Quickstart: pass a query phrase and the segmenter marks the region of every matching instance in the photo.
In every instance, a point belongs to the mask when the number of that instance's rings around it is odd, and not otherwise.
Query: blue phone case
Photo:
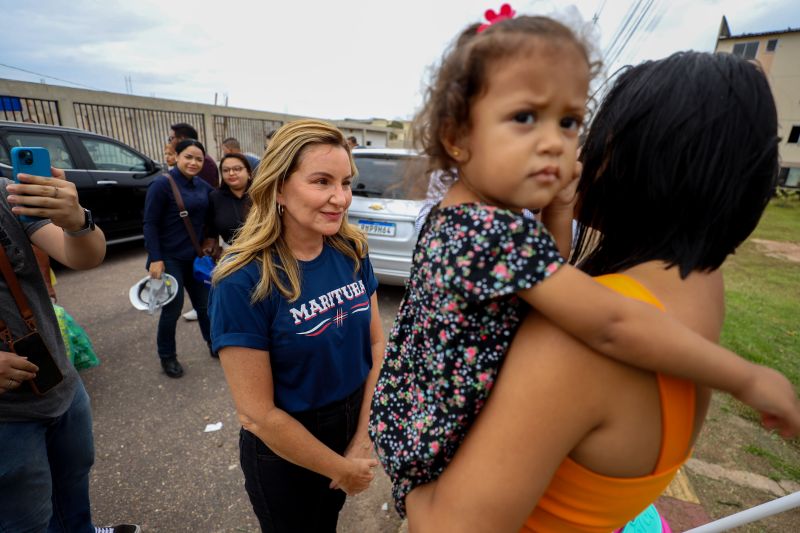
[[[14,147],[11,149],[12,171],[12,178],[16,183],[20,183],[17,175],[20,173],[38,176],[47,177],[51,176],[51,167],[49,154],[46,148],[39,147]],[[40,218],[20,215],[20,220],[29,222],[41,219]]]

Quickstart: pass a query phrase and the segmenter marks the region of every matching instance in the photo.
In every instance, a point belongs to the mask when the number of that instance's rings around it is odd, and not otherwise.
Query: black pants
[[[344,504],[346,495],[342,490],[332,490],[328,488],[330,479],[282,459],[249,431],[242,429],[240,433],[240,460],[245,479],[245,487],[263,532],[272,533],[335,533],[340,511]],[[334,451],[342,454],[355,433],[363,395],[363,386],[348,397],[321,408],[300,413],[291,413],[311,434]]]

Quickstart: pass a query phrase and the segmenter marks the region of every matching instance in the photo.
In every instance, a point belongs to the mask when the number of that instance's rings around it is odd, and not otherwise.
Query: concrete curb
[[[694,473],[718,481],[727,481],[735,484],[741,486],[755,489],[772,494],[779,497],[787,495],[800,489],[800,485],[794,482],[787,480],[777,482],[765,476],[745,471],[728,469],[719,465],[708,463],[698,459],[690,458],[684,466]]]

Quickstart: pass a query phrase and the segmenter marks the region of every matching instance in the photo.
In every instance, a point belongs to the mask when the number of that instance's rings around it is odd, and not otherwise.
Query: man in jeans
[[[138,533],[140,527],[133,524],[94,529],[91,521],[89,495],[89,472],[94,460],[91,414],[89,398],[75,369],[68,361],[56,318],[32,248],[31,242],[66,266],[77,269],[87,269],[99,265],[105,255],[105,239],[102,231],[94,226],[90,213],[81,208],[75,186],[64,179],[63,170],[52,169],[53,178],[20,176],[21,185],[0,177],[0,242],[15,274],[5,274],[0,282],[0,314],[12,339],[19,339],[30,332],[5,279],[16,277],[33,315],[36,328],[64,379],[42,395],[35,395],[29,383],[39,369],[22,354],[14,354],[6,340],[0,340],[0,531],[41,531],[79,533]],[[21,220],[18,215],[45,217]]]

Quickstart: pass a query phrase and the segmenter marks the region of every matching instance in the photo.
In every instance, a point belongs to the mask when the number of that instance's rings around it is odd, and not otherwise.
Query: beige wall
[[[218,138],[215,129],[215,116],[255,119],[270,122],[283,123],[305,117],[295,115],[179,101],[73,88],[43,84],[0,79],[0,95],[24,98],[32,98],[57,101],[62,125],[69,127],[79,127],[80,123],[75,116],[75,103],[79,103],[151,110],[162,112],[199,114],[203,116],[202,124],[192,124],[197,128],[211,155],[216,155],[222,152],[218,144],[224,139]],[[394,129],[346,121],[333,121],[347,135],[355,134],[363,144],[365,139],[370,140],[373,147],[384,147],[388,145],[390,134]],[[157,135],[162,143],[170,131],[153,131],[151,135]]]
[[[789,33],[736,37],[717,41],[716,51],[732,53],[734,44],[759,41],[756,57],[767,75],[777,106],[779,122],[779,134],[782,138],[780,146],[781,164],[785,167],[800,167],[800,143],[787,144],[787,139],[793,126],[800,126],[800,30]],[[766,52],[768,40],[778,39],[776,50],[772,52]]]

